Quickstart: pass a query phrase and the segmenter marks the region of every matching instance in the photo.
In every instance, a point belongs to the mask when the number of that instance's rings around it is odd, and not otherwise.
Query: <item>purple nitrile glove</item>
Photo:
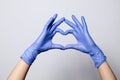
[[[31,65],[36,58],[39,53],[52,49],[59,49],[63,50],[64,48],[62,45],[58,44],[56,44],[52,43],[52,39],[53,37],[56,33],[57,32],[63,33],[63,31],[57,28],[65,19],[64,17],[59,20],[58,21],[54,23],[55,19],[57,18],[57,14],[54,15],[54,16],[50,18],[48,22],[46,24],[42,32],[32,45],[29,46],[21,56],[21,59],[25,61],[27,64]]]
[[[67,32],[65,33],[70,33],[74,35],[78,42],[77,44],[68,44],[66,47],[66,49],[75,49],[81,51],[90,55],[95,64],[95,68],[96,66],[98,68],[102,63],[106,61],[106,57],[99,47],[97,46],[91,37],[88,31],[86,22],[83,16],[81,18],[82,23],[79,22],[77,18],[73,15],[72,14],[72,18],[74,22],[73,24],[71,21],[70,21],[66,19],[65,20],[65,21],[69,26],[73,28],[73,29],[65,31]]]

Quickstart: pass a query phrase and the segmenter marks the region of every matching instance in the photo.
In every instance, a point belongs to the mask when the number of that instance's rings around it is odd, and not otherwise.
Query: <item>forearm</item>
[[[100,76],[102,80],[117,80],[117,79],[111,69],[108,63],[107,62],[106,60],[104,63],[100,65],[98,69]]]
[[[29,69],[30,65],[26,64],[23,60],[20,60],[20,61],[13,70],[10,74],[8,78],[6,79],[9,80],[25,80],[26,75]]]

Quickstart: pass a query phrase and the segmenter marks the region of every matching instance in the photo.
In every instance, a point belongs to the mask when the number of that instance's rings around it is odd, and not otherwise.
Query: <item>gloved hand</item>
[[[71,21],[70,21],[66,19],[65,20],[65,21],[69,26],[73,28],[73,29],[67,31],[66,33],[70,33],[74,35],[78,42],[77,44],[68,44],[66,47],[66,49],[75,49],[83,52],[89,54],[92,58],[95,64],[96,65],[94,66],[98,68],[105,60],[106,62],[106,57],[101,50],[95,43],[91,37],[88,31],[86,22],[83,16],[81,18],[82,23],[79,22],[77,18],[73,15],[72,14],[72,18],[74,22],[73,24]]]
[[[35,59],[38,54],[42,52],[46,51],[50,49],[63,49],[65,48],[61,45],[52,43],[52,39],[53,37],[56,33],[57,32],[63,33],[61,32],[64,32],[56,27],[58,26],[66,19],[64,17],[59,20],[58,21],[54,23],[55,19],[57,18],[57,14],[54,15],[54,16],[50,18],[48,22],[46,24],[41,34],[30,47],[29,46],[21,56],[21,60],[22,58],[27,64],[31,65]]]

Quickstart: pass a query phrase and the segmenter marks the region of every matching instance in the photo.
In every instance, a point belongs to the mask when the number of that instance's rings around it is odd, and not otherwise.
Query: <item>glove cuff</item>
[[[35,60],[37,55],[38,55],[39,51],[34,49],[32,46],[27,49],[25,51],[20,57],[21,59],[25,61],[28,65],[31,65],[34,61]]]
[[[90,55],[92,59],[94,62],[95,67],[98,68],[102,63],[106,61],[106,57],[102,51],[97,47],[98,48],[94,49],[95,50],[91,52]]]

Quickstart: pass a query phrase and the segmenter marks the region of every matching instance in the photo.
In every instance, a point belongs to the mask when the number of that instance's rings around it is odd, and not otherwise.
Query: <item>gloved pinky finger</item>
[[[52,47],[52,49],[56,49],[65,50],[64,46],[63,46],[59,44],[54,44],[53,42]]]

